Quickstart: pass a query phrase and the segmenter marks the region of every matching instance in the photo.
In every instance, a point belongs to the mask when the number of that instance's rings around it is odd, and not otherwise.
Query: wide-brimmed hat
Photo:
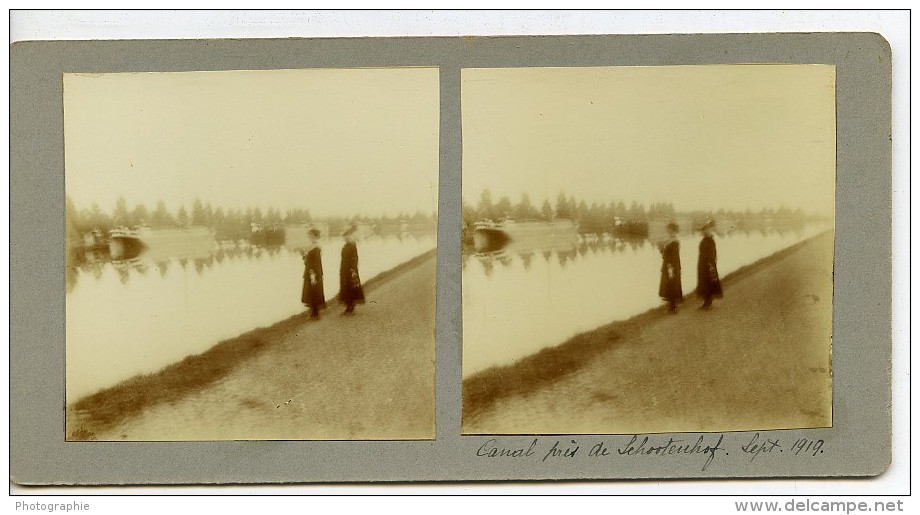
[[[676,232],[679,231],[679,226],[676,222],[672,221],[671,221],[666,224],[666,227],[668,230]]]
[[[712,229],[715,227],[715,223],[712,219],[708,219],[703,222],[703,223],[700,228],[700,230],[703,230]]]
[[[321,235],[321,230],[315,226],[311,226],[308,230],[308,234],[313,236],[320,237]]]
[[[357,227],[353,224],[350,224],[346,225],[341,234],[343,236],[347,236],[352,234],[356,232],[357,231]]]

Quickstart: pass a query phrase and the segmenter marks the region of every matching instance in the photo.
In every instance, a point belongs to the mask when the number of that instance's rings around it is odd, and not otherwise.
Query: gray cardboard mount
[[[370,482],[648,478],[834,477],[879,475],[891,461],[891,50],[878,33],[811,33],[807,34],[636,35],[411,38],[19,42],[10,48],[10,253],[10,480],[20,484],[49,485]],[[619,454],[631,435],[501,436],[491,443],[504,448],[534,448],[534,455],[517,458],[487,458],[476,453],[491,437],[460,435],[462,338],[460,228],[461,144],[460,69],[470,67],[603,66],[723,64],[735,63],[816,63],[837,65],[837,167],[834,296],[834,399],[833,428],[760,432],[762,438],[823,440],[822,453],[763,455],[754,461],[739,448],[751,441],[753,433],[704,434],[705,445],[723,437],[721,448],[707,468],[701,455],[632,456]],[[62,74],[68,72],[126,72],[398,66],[439,66],[441,100],[439,234],[437,276],[437,438],[431,441],[64,442],[64,179]],[[575,458],[542,460],[557,440],[562,447],[581,447]],[[599,443],[610,451],[607,456],[588,456]],[[665,443],[670,435],[649,435],[651,444]],[[696,441],[697,434],[675,436]]]

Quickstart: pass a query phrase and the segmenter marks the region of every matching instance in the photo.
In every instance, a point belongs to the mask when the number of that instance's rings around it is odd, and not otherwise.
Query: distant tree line
[[[656,202],[647,206],[633,201],[628,204],[621,200],[601,203],[595,202],[589,203],[560,191],[553,204],[546,198],[538,208],[525,192],[515,204],[507,195],[495,200],[489,190],[483,190],[475,205],[464,200],[462,207],[463,226],[470,229],[477,222],[489,220],[497,222],[509,219],[520,221],[550,221],[558,219],[572,220],[579,223],[579,232],[586,233],[613,232],[638,235],[647,235],[649,222],[655,220],[674,219],[689,220],[696,224],[710,218],[730,221],[736,229],[758,229],[766,224],[779,225],[798,225],[819,217],[805,215],[801,209],[792,210],[786,207],[739,211],[720,209],[716,211],[677,211],[670,202]]]
[[[258,207],[242,209],[236,208],[225,209],[219,206],[215,209],[210,203],[195,199],[189,212],[183,205],[174,213],[169,211],[162,200],[158,201],[154,210],[149,210],[142,202],[130,208],[123,196],[119,198],[111,212],[103,211],[97,203],[79,209],[68,195],[66,201],[67,237],[76,239],[95,231],[105,235],[114,228],[146,226],[156,228],[202,226],[214,229],[216,239],[238,239],[247,237],[251,231],[252,224],[268,227],[276,227],[288,224],[300,224],[321,221],[335,227],[340,227],[347,223],[365,223],[389,225],[408,224],[415,227],[436,225],[436,213],[427,214],[419,211],[414,214],[400,214],[395,217],[381,217],[373,218],[363,215],[347,217],[332,217],[315,220],[307,209],[300,208],[283,211],[272,207],[265,211]]]

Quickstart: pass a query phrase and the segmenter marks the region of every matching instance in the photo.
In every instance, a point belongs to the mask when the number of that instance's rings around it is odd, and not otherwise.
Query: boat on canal
[[[500,249],[513,242],[526,246],[533,246],[539,248],[549,245],[554,246],[558,245],[571,246],[577,241],[578,231],[578,225],[571,220],[561,219],[550,221],[516,221],[509,218],[500,222],[485,220],[475,223],[473,233],[473,244],[476,252],[491,252]]]
[[[109,232],[109,249],[112,259],[131,259],[150,249],[165,251],[176,248],[184,248],[190,246],[210,248],[214,243],[214,233],[208,227],[196,226],[184,228],[152,228],[144,226],[134,228],[118,227]]]

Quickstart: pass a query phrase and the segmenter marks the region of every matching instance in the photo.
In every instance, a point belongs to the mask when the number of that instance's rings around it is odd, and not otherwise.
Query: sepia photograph
[[[853,490],[838,478],[861,478],[866,495],[897,493],[904,478],[906,343],[898,297],[898,211],[905,176],[902,51],[886,32],[822,32],[823,18],[802,26],[782,11],[761,31],[750,15],[730,33],[708,12],[684,30],[661,32],[667,17],[653,14],[644,30],[607,25],[554,34],[536,26],[526,35],[488,35],[488,14],[466,32],[435,35],[277,33],[291,19],[312,23],[320,17],[355,28],[349,17],[283,11],[257,25],[262,32],[236,36],[208,32],[115,38],[103,35],[46,40],[48,29],[10,43],[10,492],[124,489],[155,494],[189,485],[234,490],[417,489],[540,490],[547,484],[565,494],[613,492],[625,479],[639,490],[664,479],[693,494],[699,486],[758,481],[773,487],[797,478],[821,478],[821,495]],[[150,15],[120,17],[94,27],[151,21]],[[416,16],[428,31],[440,16],[427,11]],[[231,25],[239,13],[219,13],[217,29]],[[69,28],[87,17],[76,11],[60,20]],[[379,27],[380,13],[372,13],[364,27]]]
[[[332,440],[427,440],[435,437],[435,289],[439,156],[439,69],[404,68],[304,69],[84,74],[63,74],[66,223],[65,436],[70,441]]]
[[[462,70],[462,342],[462,434],[620,434],[745,431],[832,427],[832,335],[836,157],[835,66],[818,64],[768,65],[718,65],[528,68],[471,68]]]

